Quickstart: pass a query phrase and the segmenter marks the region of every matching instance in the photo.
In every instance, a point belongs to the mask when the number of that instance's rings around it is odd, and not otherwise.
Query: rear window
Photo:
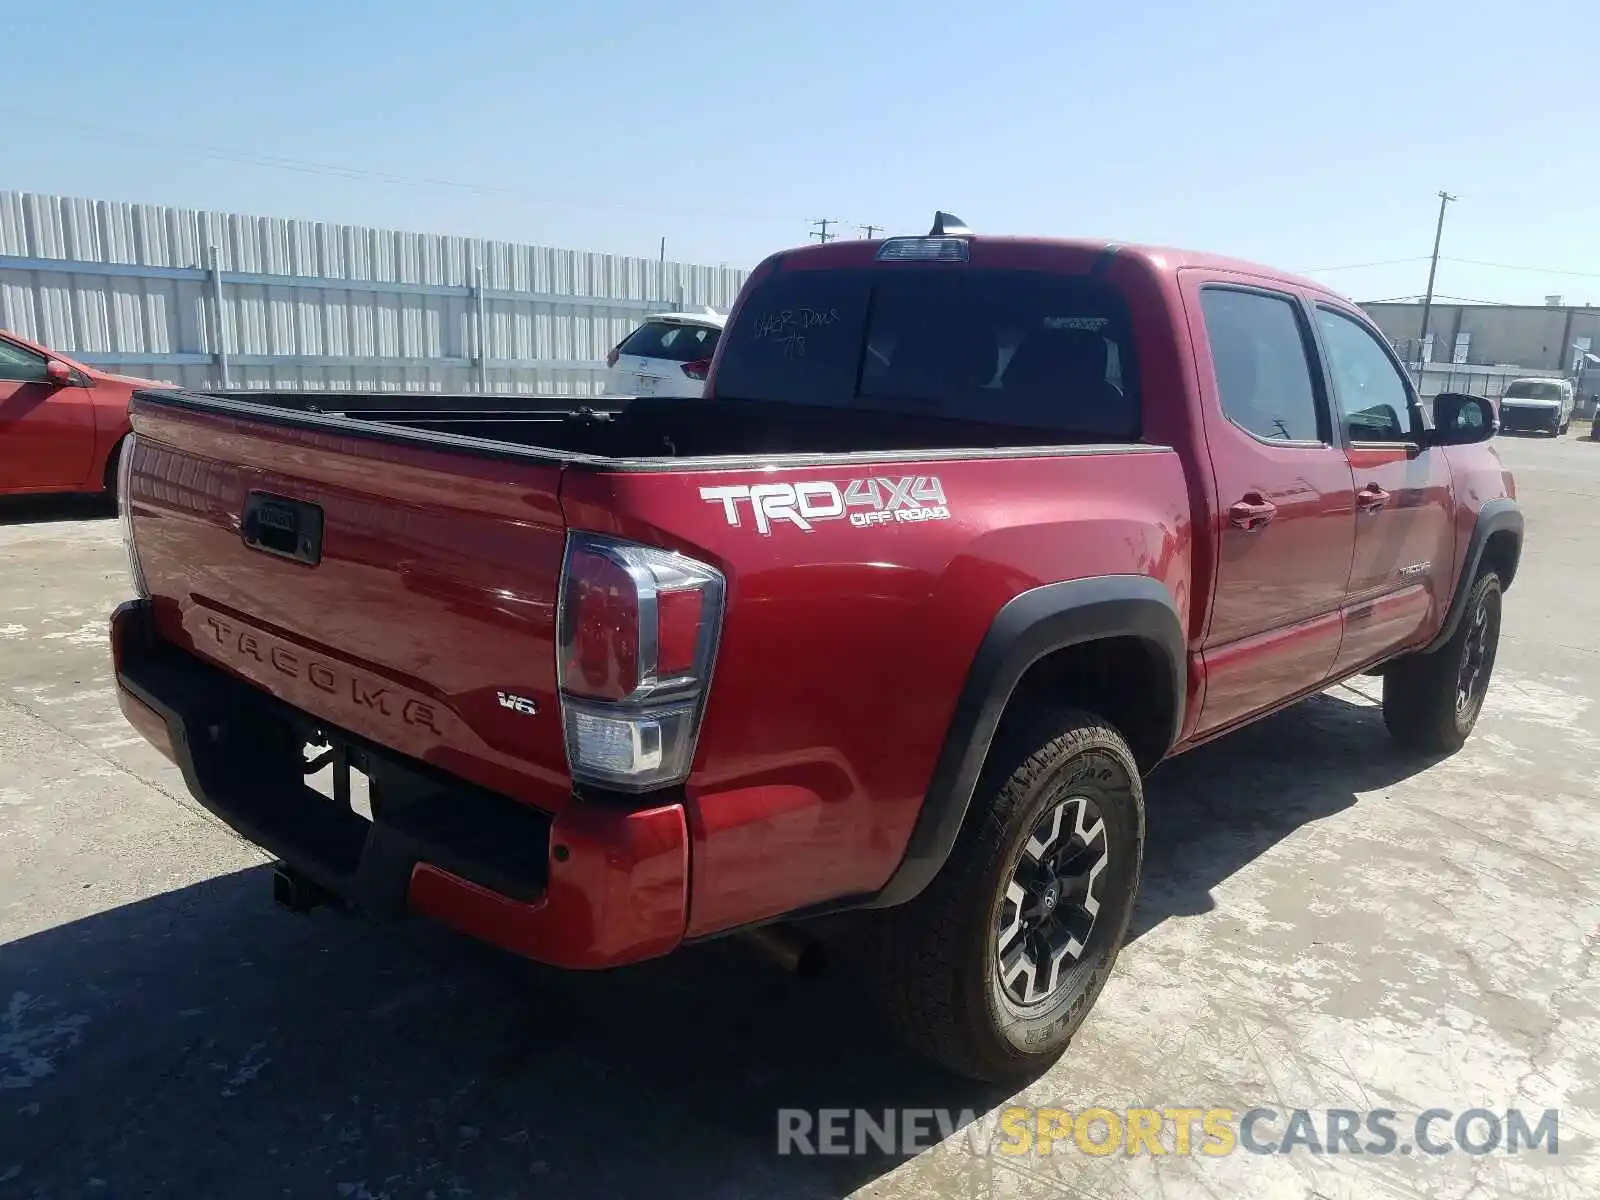
[[[1505,398],[1521,398],[1551,401],[1560,401],[1563,397],[1563,390],[1560,384],[1555,382],[1517,381],[1509,385],[1504,394]]]
[[[1100,279],[1022,271],[898,267],[880,270],[779,272],[756,285],[728,330],[714,388],[719,399],[885,412],[1055,430],[1076,438],[1135,439],[1141,430],[1137,372],[1127,310],[1120,292]]]
[[[665,322],[647,322],[627,337],[619,346],[619,353],[682,362],[691,362],[712,357],[720,335],[718,329]]]

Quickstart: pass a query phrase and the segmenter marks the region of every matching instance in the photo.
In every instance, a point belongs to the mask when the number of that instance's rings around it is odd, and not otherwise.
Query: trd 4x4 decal
[[[853,479],[842,485],[822,480],[699,488],[702,500],[722,505],[729,526],[740,527],[746,506],[760,535],[770,536],[774,524],[785,521],[808,533],[813,531],[815,522],[848,519],[852,526],[865,528],[882,525],[950,519],[942,484],[937,476],[911,476],[898,478],[872,477]]]

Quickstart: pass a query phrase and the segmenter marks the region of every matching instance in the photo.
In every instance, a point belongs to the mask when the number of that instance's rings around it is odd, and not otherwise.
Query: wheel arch
[[[1508,590],[1517,572],[1523,540],[1524,522],[1522,513],[1516,501],[1503,498],[1486,502],[1479,511],[1453,592],[1445,620],[1440,630],[1422,652],[1432,653],[1447,643],[1458,628],[1474,583],[1484,565],[1492,567],[1500,578],[1502,589]]]
[[[118,465],[130,434],[129,431],[124,431],[112,444],[101,467],[101,478],[104,491],[108,494],[114,496],[118,486]]]
[[[1183,623],[1166,587],[1147,576],[1113,575],[1053,583],[1014,596],[996,615],[970,667],[935,766],[933,776],[898,869],[869,904],[872,908],[899,905],[917,896],[942,868],[962,827],[989,749],[1006,715],[1035,695],[1047,695],[1103,715],[1128,739],[1142,770],[1149,771],[1177,741],[1184,717],[1187,644]]]

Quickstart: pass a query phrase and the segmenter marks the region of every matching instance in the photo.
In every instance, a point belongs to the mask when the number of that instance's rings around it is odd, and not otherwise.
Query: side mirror
[[[1433,445],[1466,445],[1487,441],[1498,432],[1498,417],[1493,403],[1485,397],[1445,392],[1433,397],[1434,428],[1430,440]]]
[[[52,359],[47,361],[45,371],[47,381],[54,386],[62,387],[71,385],[74,381],[74,373],[71,368],[59,360]]]

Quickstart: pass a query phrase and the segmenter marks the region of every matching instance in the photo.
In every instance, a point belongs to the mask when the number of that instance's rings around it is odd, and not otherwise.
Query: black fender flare
[[[1112,575],[1052,583],[1020,593],[1001,607],[979,647],[962,688],[923,803],[897,870],[866,906],[877,908],[902,904],[919,894],[942,868],[957,839],[993,738],[1015,688],[1030,667],[1046,655],[1070,646],[1117,637],[1134,637],[1147,644],[1170,677],[1172,721],[1165,749],[1176,743],[1183,724],[1187,679],[1187,642],[1183,622],[1166,587],[1153,578],[1135,575]]]
[[[1520,508],[1515,500],[1504,498],[1485,502],[1478,513],[1446,616],[1439,632],[1419,653],[1433,653],[1447,643],[1460,625],[1472,587],[1477,578],[1482,559],[1490,538],[1497,533],[1506,532],[1513,534],[1517,549],[1511,567],[1513,577],[1523,541],[1524,521]],[[1508,577],[1502,580],[1502,586],[1508,589],[1512,580]]]

